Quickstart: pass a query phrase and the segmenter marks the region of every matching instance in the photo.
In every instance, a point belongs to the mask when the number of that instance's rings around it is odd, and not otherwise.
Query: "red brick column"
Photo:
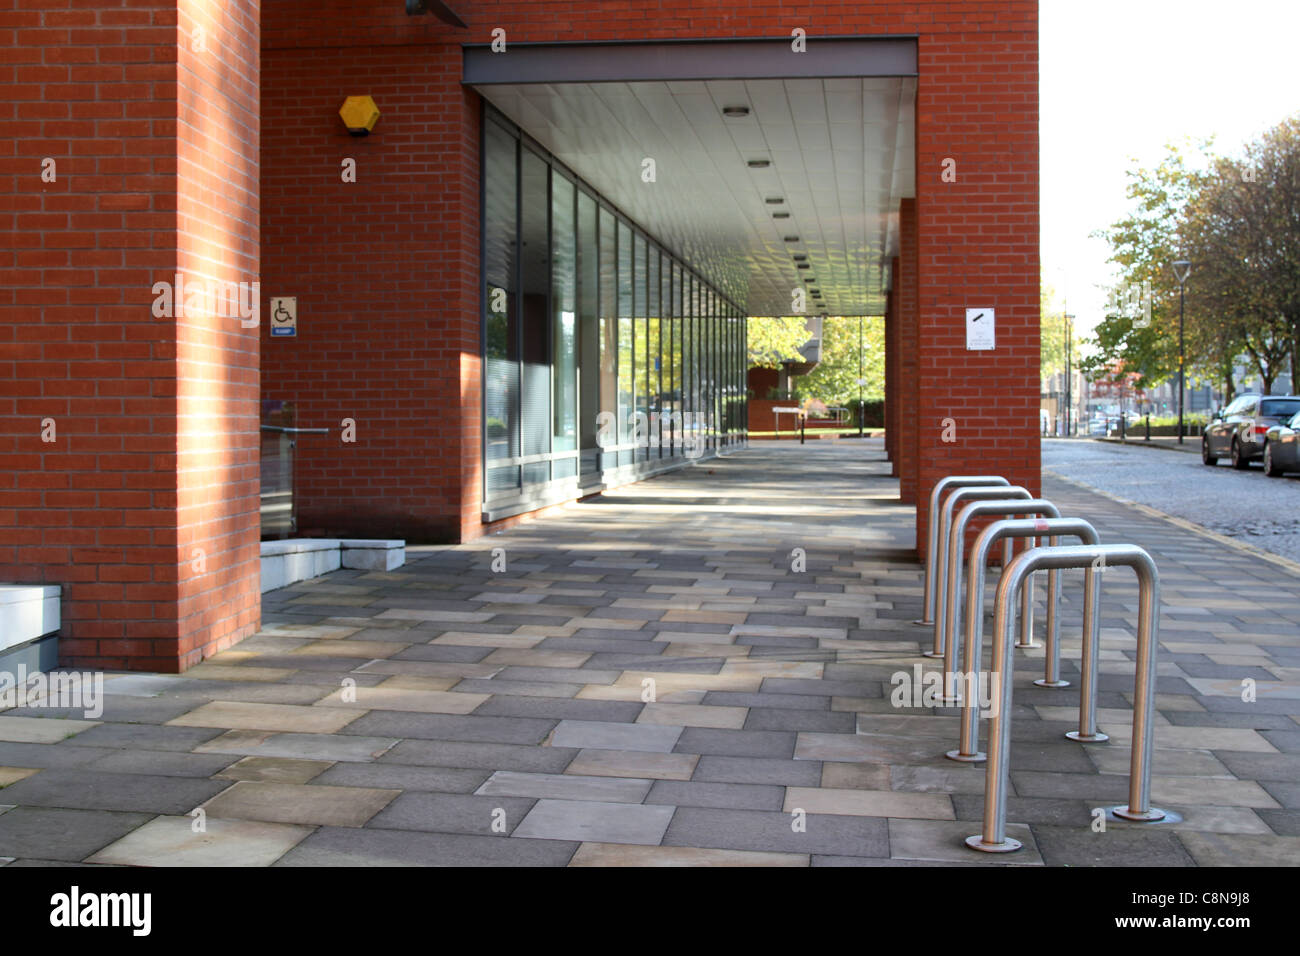
[[[1039,395],[1039,262],[1037,24],[1035,4],[1006,7],[997,15],[996,33],[962,32],[945,35],[921,33],[917,111],[917,163],[920,348],[919,385],[919,482],[915,495],[924,503],[938,478],[953,473],[999,474],[1037,494],[1040,487],[1038,415]],[[995,309],[996,349],[970,352],[965,346],[965,308]],[[929,518],[919,507],[916,538],[923,548]],[[973,3],[961,12],[976,17]]]
[[[906,504],[916,504],[919,472],[918,456],[920,452],[919,401],[921,348],[918,312],[917,231],[917,202],[913,199],[903,199],[900,205],[900,254],[898,258],[898,297],[901,322],[899,348],[900,376],[898,464],[900,483],[900,500]]]
[[[180,272],[199,291],[225,281],[251,301],[258,270],[259,20],[255,0],[160,0],[152,3],[85,0],[58,10],[39,0],[19,0],[3,18],[9,34],[0,55],[15,86],[0,131],[13,193],[0,223],[11,251],[0,254],[0,339],[6,346],[0,373],[0,580],[62,585],[61,657],[65,665],[178,671],[254,632],[259,626],[257,337],[235,308],[231,315],[199,294],[187,310],[158,298]]]
[[[900,332],[901,321],[898,311],[898,256],[893,256],[890,261],[891,282],[887,297],[886,336],[886,452],[891,465],[891,477],[898,477],[900,404],[899,378]]]

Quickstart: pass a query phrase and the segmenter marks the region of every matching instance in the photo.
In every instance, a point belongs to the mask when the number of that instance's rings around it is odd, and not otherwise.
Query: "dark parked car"
[[[1214,420],[1206,426],[1202,441],[1202,458],[1205,465],[1215,465],[1220,457],[1229,457],[1236,469],[1247,469],[1252,460],[1260,459],[1264,456],[1267,433],[1270,427],[1290,419],[1300,411],[1300,396],[1264,396],[1248,394],[1240,396],[1214,416]]]
[[[1300,471],[1300,411],[1287,421],[1270,427],[1265,435],[1264,470],[1271,477],[1281,477],[1287,472]]]

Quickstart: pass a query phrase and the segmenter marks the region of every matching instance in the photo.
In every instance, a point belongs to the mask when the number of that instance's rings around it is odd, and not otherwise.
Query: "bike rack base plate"
[[[1022,842],[1008,837],[1000,843],[990,844],[983,842],[983,834],[977,834],[966,838],[965,843],[971,849],[992,853],[1000,853],[1013,852],[1022,848]]]

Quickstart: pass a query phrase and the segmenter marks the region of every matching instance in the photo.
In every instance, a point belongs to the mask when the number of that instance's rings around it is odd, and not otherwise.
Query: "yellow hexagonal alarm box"
[[[339,114],[352,136],[366,136],[372,131],[379,118],[380,113],[373,99],[367,95],[360,96],[348,96],[339,110]]]

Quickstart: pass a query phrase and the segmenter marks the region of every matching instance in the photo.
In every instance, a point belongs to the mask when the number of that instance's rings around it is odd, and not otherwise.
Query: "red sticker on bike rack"
[[[1049,530],[1049,523],[1044,519],[1035,519],[1034,529],[1037,531],[1045,531]]]

